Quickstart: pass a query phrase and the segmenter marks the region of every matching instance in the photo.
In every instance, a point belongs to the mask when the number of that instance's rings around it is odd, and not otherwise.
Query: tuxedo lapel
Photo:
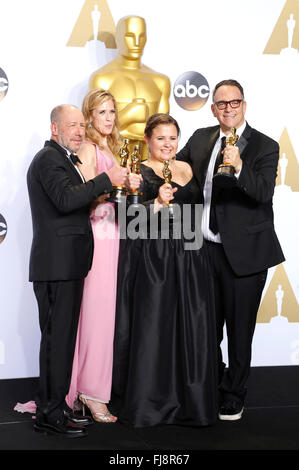
[[[199,173],[202,186],[203,187],[206,176],[207,171],[213,149],[217,139],[218,139],[220,130],[219,126],[214,127],[216,128],[212,128],[211,132],[206,141],[206,143],[200,142],[200,144],[199,148],[201,149],[201,153],[199,161],[200,162],[199,169]]]
[[[215,145],[217,139],[218,139],[220,133],[220,129],[218,126],[214,129],[213,129],[207,142],[207,144],[205,150],[205,154],[210,156]]]
[[[236,145],[239,149],[240,155],[241,156],[245,149],[248,144],[248,141],[250,137],[251,133],[251,128],[247,123],[244,131],[236,143]]]
[[[62,156],[66,161],[66,165],[70,168],[73,174],[75,174],[80,183],[82,183],[82,180],[79,174],[71,160],[68,158],[66,150],[59,145],[58,143],[51,139],[52,140],[46,141],[45,146],[49,146],[55,148]]]
[[[82,182],[83,182],[78,172],[75,167],[75,166],[70,159],[66,156],[66,158],[68,161],[68,163],[71,168],[72,172],[76,174],[76,175],[82,184]],[[81,174],[84,181],[85,183],[85,178],[83,176],[81,172],[79,173]]]

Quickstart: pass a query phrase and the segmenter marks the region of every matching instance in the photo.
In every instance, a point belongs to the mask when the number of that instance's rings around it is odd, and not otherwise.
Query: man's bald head
[[[73,153],[77,153],[85,136],[85,121],[82,112],[74,105],[63,104],[55,107],[50,114],[51,126],[51,139],[55,141],[68,150]]]

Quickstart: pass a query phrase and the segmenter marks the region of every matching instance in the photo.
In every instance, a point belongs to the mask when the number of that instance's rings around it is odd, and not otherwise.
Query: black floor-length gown
[[[186,250],[185,238],[162,239],[159,231],[159,237],[133,240],[128,238],[121,241],[118,278],[118,286],[114,348],[113,387],[112,392],[113,400],[120,421],[137,427],[150,426],[161,424],[177,424],[199,426],[214,424],[217,416],[217,357],[212,282],[207,253],[204,246],[196,250]],[[165,182],[150,168],[141,164],[144,199],[152,199],[157,196],[159,187]],[[199,189],[193,177],[184,187],[172,182],[178,188],[174,202],[180,205],[194,203],[197,199]]]

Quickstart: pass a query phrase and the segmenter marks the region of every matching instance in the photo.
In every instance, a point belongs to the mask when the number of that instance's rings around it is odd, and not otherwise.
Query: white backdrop
[[[9,82],[7,94],[0,102],[0,215],[6,220],[7,232],[0,246],[1,281],[0,286],[0,379],[38,376],[39,330],[37,308],[31,285],[28,281],[28,263],[32,232],[26,181],[27,168],[33,156],[50,136],[49,113],[54,106],[61,103],[71,103],[81,106],[82,99],[88,88],[88,80],[92,72],[108,61],[106,55],[92,57],[88,47],[68,47],[68,41],[86,0],[0,0],[0,67],[5,73]],[[299,71],[299,0],[188,0],[182,3],[169,0],[106,0],[116,24],[121,17],[128,15],[139,15],[145,18],[147,26],[147,41],[143,56],[144,64],[169,76],[172,88],[178,76],[188,71],[197,71],[206,78],[212,90],[216,83],[225,78],[235,78],[244,86],[247,103],[247,121],[253,126],[281,143],[281,148],[289,149],[287,170],[299,182],[298,158],[299,154],[298,113],[299,99],[298,87]],[[255,334],[252,366],[299,364],[299,275],[298,223],[299,189],[293,184],[288,186],[287,179],[283,188],[281,184],[275,189],[274,205],[276,229],[287,259],[279,268],[270,270]],[[186,111],[178,106],[171,91],[170,112],[179,122],[182,131],[180,149],[196,128],[216,124],[210,109],[211,99],[198,111]],[[287,29],[284,21],[280,20],[282,11],[292,12],[296,21],[292,50],[280,53],[287,45]],[[275,295],[278,284],[282,285],[284,295],[281,312],[277,307]],[[264,53],[267,45],[270,52]],[[115,51],[110,51],[111,59]]]

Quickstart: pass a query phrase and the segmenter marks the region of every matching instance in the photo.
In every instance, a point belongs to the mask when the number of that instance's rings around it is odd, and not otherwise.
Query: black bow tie
[[[74,165],[78,162],[81,164],[82,164],[81,160],[79,158],[76,154],[70,154],[70,158]]]

